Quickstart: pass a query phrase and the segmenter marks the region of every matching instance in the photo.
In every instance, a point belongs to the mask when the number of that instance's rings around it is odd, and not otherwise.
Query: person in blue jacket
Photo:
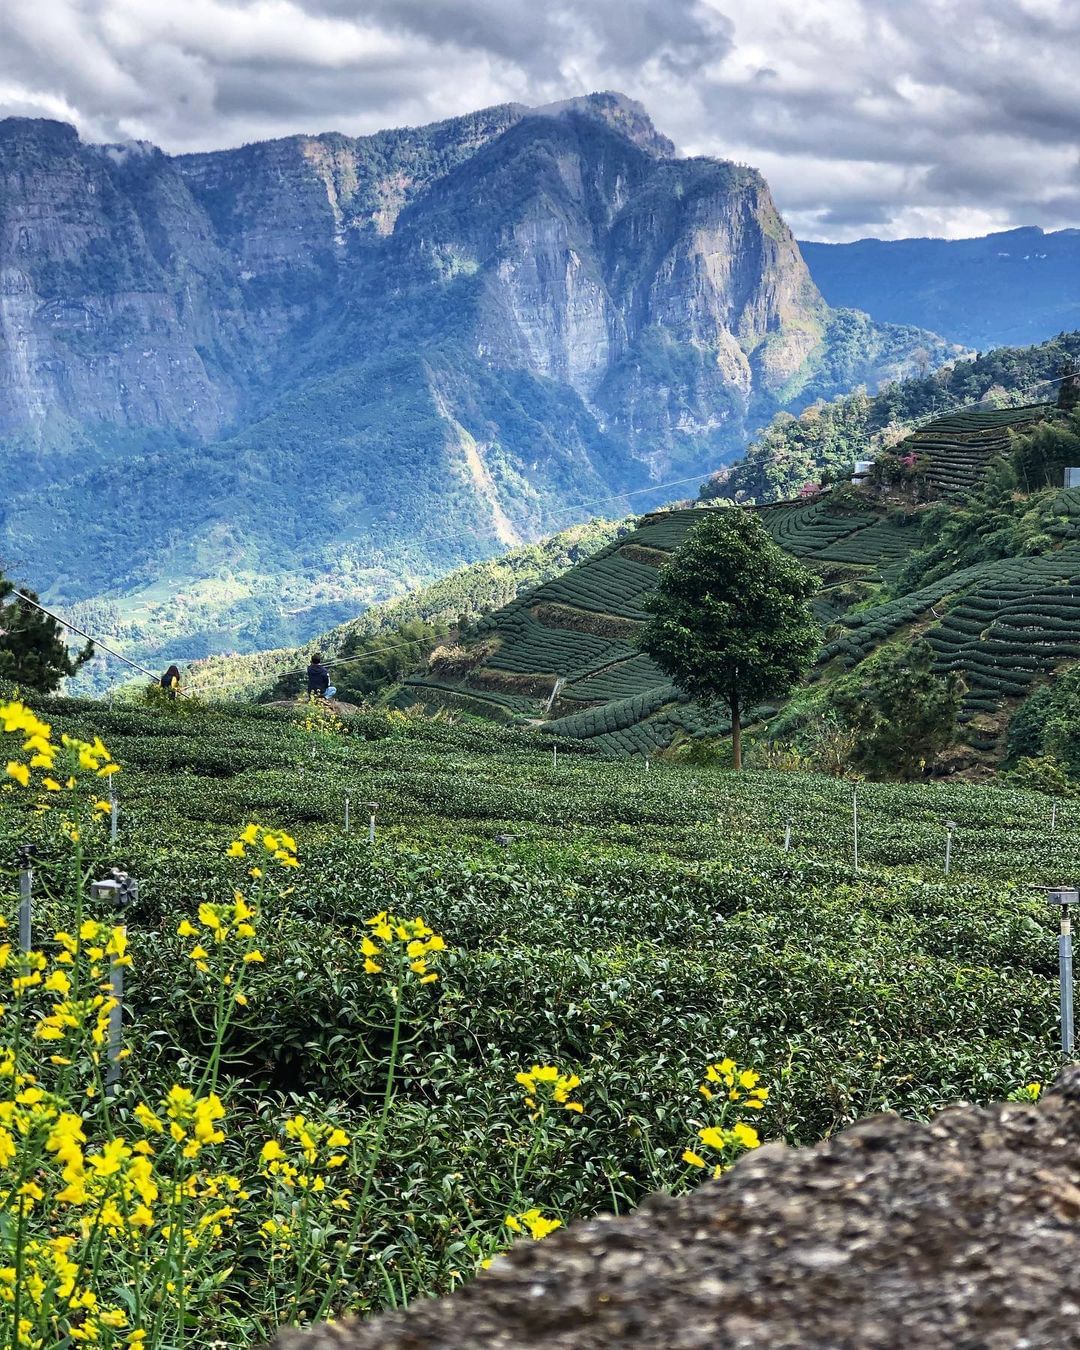
[[[312,657],[307,670],[307,685],[309,694],[313,694],[318,697],[324,697],[330,684],[330,677],[328,669],[322,662],[321,654],[316,652]]]

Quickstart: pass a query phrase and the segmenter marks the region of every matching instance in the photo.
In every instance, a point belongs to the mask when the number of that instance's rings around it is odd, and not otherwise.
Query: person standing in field
[[[307,681],[308,693],[317,697],[324,697],[330,683],[329,669],[322,663],[321,653],[316,652],[312,657],[307,670]]]
[[[161,677],[160,684],[171,700],[176,700],[180,687],[180,672],[176,665],[172,664]]]

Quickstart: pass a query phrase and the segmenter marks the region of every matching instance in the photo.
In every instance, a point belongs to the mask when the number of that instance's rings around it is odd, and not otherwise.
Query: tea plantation
[[[1012,408],[982,408],[966,409],[935,419],[904,440],[898,448],[898,453],[915,453],[926,463],[929,483],[947,493],[963,492],[975,486],[994,457],[1007,453],[1010,442],[1010,431],[1026,431],[1047,416],[1050,407],[1044,403]]]
[[[368,919],[382,911],[421,918],[446,940],[437,983],[408,990],[405,1036],[387,1126],[360,1231],[352,1236],[341,1306],[369,1309],[453,1286],[508,1239],[502,1218],[527,1201],[558,1220],[632,1204],[652,1188],[684,1186],[697,1177],[680,1159],[712,1109],[696,1091],[706,1066],[729,1056],[757,1070],[770,1095],[755,1124],[762,1137],[810,1142],[867,1113],[889,1109],[922,1116],[957,1098],[992,1099],[1052,1074],[1057,1058],[1054,918],[1034,886],[1080,876],[1080,806],[1059,807],[1053,832],[1046,799],[995,787],[859,785],[859,869],[853,861],[852,785],[827,778],[605,761],[564,738],[557,758],[521,732],[378,713],[309,726],[279,710],[140,711],[58,700],[42,709],[57,731],[104,739],[116,760],[121,831],[113,848],[102,825],[83,840],[88,875],[118,863],[141,881],[139,903],[126,917],[134,963],[128,981],[129,1070],[162,1083],[198,1071],[210,1049],[197,968],[173,934],[206,901],[227,900],[242,873],[226,850],[250,820],[293,835],[300,865],[262,906],[259,965],[253,966],[224,1045],[235,1150],[254,1149],[275,1109],[335,1120],[358,1143],[350,1168],[371,1148],[394,1009],[360,953]],[[55,821],[15,786],[0,795],[0,893],[9,923],[16,907],[14,848],[38,843],[39,927],[71,923],[54,889],[66,864]],[[262,1300],[266,1254],[257,1244],[232,1255],[210,1302],[237,1344],[258,1344],[276,1315]],[[516,1075],[536,1063],[578,1075],[581,1113],[553,1124],[523,1180],[520,1143],[530,1135]],[[956,822],[951,876],[943,875],[945,820]],[[320,1266],[301,1314],[318,1310]],[[369,842],[369,803],[375,803],[375,843]]]
[[[960,733],[970,749],[987,764],[1001,760],[1008,717],[1032,690],[1080,655],[1080,489],[1044,491],[1033,504],[1039,519],[1024,547],[999,557],[991,540],[985,562],[937,567],[933,582],[905,582],[905,563],[927,543],[912,506],[843,488],[806,499],[755,507],[773,540],[819,574],[821,587],[813,605],[824,639],[811,682],[826,682],[854,667],[886,643],[924,635],[933,651],[937,673],[959,672],[966,688]],[[688,700],[634,644],[657,573],[699,518],[698,509],[677,509],[645,516],[634,531],[480,622],[476,660],[451,679],[420,673],[407,678],[395,699],[397,708],[449,706],[525,725],[539,723],[544,734],[574,739],[611,758],[651,755],[680,741],[726,736],[729,726],[722,709],[702,709]],[[1020,408],[967,410],[934,420],[896,448],[921,456],[933,497],[947,502],[978,482],[993,459],[1009,449],[1013,432],[1024,432],[1051,414],[1047,404]],[[758,717],[770,717],[776,708],[762,707]]]
[[[656,583],[657,570],[678,547],[701,514],[693,509],[679,509],[645,516],[634,531],[480,622],[477,635],[493,647],[480,663],[455,680],[421,673],[407,678],[395,700],[398,709],[420,704],[432,710],[444,705],[522,723],[546,717],[545,732],[588,742],[591,748],[612,757],[649,754],[679,737],[724,734],[728,721],[719,711],[706,712],[680,697],[660,670],[637,650],[633,639],[646,615],[641,603]],[[848,599],[833,600],[853,578],[879,582],[916,547],[916,532],[871,504],[854,509],[825,501],[783,503],[761,509],[768,531],[784,548],[822,571],[826,584],[815,603],[823,625],[848,607]]]

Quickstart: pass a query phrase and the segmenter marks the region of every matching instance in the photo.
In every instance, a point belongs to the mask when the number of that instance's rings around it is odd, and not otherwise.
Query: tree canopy
[[[855,760],[870,774],[906,778],[917,776],[953,740],[964,690],[962,679],[955,671],[940,677],[933,672],[934,651],[924,639],[882,649],[834,686],[830,698],[831,706],[856,735]]]
[[[808,601],[818,587],[815,576],[773,542],[757,514],[744,509],[708,510],[670,562],[661,569],[658,586],[644,604],[652,616],[638,640],[641,647],[682,691],[704,705],[725,702],[731,714],[734,765],[741,768],[741,711],[789,692],[813,661],[821,635]]]
[[[64,678],[72,675],[94,655],[93,643],[89,643],[73,657],[64,639],[62,626],[15,594],[15,585],[0,572],[0,681],[44,693],[54,692]],[[32,600],[38,599],[34,592],[26,590],[22,593]]]

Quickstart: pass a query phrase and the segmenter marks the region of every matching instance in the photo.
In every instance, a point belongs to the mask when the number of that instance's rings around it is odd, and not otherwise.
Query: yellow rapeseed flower
[[[527,1230],[532,1239],[539,1240],[545,1237],[562,1226],[562,1222],[557,1219],[549,1219],[544,1217],[538,1208],[533,1208],[518,1214],[507,1215],[504,1221],[506,1225],[512,1232],[519,1233]]]

